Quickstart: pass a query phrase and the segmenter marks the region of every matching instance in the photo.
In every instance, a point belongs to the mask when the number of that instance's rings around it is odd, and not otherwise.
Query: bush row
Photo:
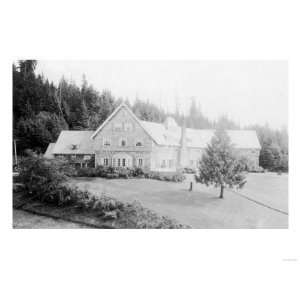
[[[123,178],[127,179],[130,178],[144,178],[155,179],[165,181],[178,182],[182,182],[186,177],[180,172],[156,172],[145,169],[134,167],[136,168],[132,168],[112,167],[99,166],[95,168],[85,168],[77,169],[75,176],[80,177],[101,177],[110,179]]]

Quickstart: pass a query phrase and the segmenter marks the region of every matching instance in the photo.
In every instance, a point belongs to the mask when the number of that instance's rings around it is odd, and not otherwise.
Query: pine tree
[[[224,129],[219,129],[215,131],[215,135],[212,139],[210,144],[207,147],[200,162],[199,171],[199,176],[196,180],[207,185],[213,185],[216,187],[220,187],[220,198],[223,198],[225,186],[231,188],[236,186],[240,188],[246,183],[245,177],[243,173],[245,169],[245,164],[241,162],[236,155],[232,144],[229,137]]]

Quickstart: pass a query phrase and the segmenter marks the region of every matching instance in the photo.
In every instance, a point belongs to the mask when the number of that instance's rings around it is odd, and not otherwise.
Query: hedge
[[[136,168],[132,168],[112,167],[99,166],[95,168],[85,168],[77,169],[75,176],[80,177],[101,177],[110,179],[125,178],[123,179],[134,178],[144,178],[160,180],[165,181],[178,182],[182,182],[185,178],[182,172],[157,172],[135,167]]]

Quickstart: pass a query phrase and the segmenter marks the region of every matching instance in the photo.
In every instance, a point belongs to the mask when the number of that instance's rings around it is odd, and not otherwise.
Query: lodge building
[[[122,167],[131,167],[135,166],[156,171],[174,171],[179,168],[196,168],[205,148],[210,142],[214,134],[214,130],[208,130],[187,128],[178,126],[173,118],[167,117],[164,123],[158,123],[139,120],[126,104],[122,102],[96,131],[76,131],[70,130],[61,132],[56,142],[49,145],[44,157],[50,158],[57,157],[66,157],[81,166],[96,166],[100,165]],[[253,170],[257,169],[259,165],[259,153],[261,148],[255,131],[251,130],[226,130],[239,155],[246,157],[248,161],[249,168]]]

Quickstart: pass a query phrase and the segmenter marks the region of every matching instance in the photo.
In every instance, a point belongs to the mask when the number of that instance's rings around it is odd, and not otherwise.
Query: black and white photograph
[[[300,80],[299,1],[237,0],[151,0],[101,0],[71,1],[3,0],[0,4],[1,155],[0,248],[0,299],[9,300],[161,300],[261,300],[299,300],[300,224],[299,184],[300,180]]]
[[[13,166],[14,192],[13,228],[108,228],[177,229],[186,228],[209,229],[231,229],[288,228],[288,170],[289,160],[288,137],[288,104],[287,81],[288,63],[283,61],[55,61],[19,60],[13,63]]]

